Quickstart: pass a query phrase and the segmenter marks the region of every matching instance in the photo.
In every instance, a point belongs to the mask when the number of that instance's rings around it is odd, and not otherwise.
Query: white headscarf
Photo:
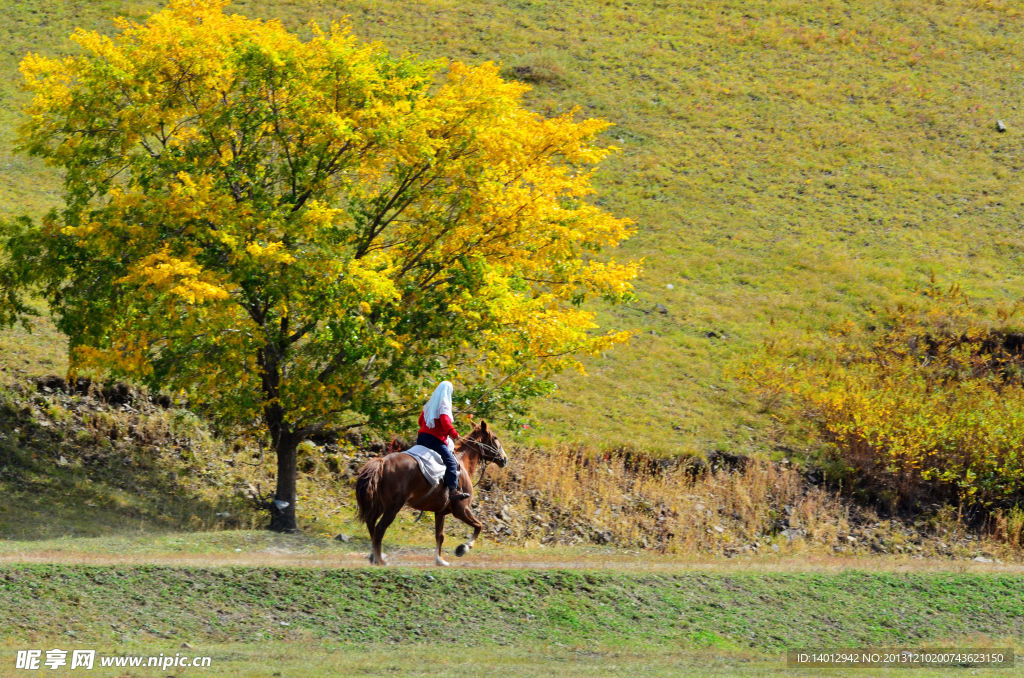
[[[452,400],[453,386],[451,382],[447,381],[442,381],[436,388],[431,397],[424,407],[423,412],[426,425],[430,428],[434,428],[438,418],[445,413],[451,418],[453,418]]]

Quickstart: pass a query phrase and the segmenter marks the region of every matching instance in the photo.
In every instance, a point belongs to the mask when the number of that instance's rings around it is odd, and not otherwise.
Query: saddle
[[[416,460],[422,474],[427,481],[432,487],[438,485],[443,479],[446,469],[440,454],[433,450],[421,445],[416,445],[408,450],[402,451],[402,453],[411,456]]]

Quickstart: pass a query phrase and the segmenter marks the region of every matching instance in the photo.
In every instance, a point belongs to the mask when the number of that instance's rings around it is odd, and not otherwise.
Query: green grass
[[[746,652],[669,649],[640,651],[598,647],[572,648],[555,645],[528,648],[521,646],[455,646],[443,640],[405,645],[399,653],[392,644],[335,644],[304,640],[275,640],[255,645],[237,644],[202,644],[189,649],[161,642],[99,648],[101,653],[110,655],[211,657],[211,667],[192,670],[191,675],[265,677],[303,677],[383,675],[395,676],[460,677],[481,675],[515,678],[546,678],[557,676],[592,678],[596,676],[699,678],[706,676],[820,676],[820,670],[787,669],[784,657]],[[915,669],[914,678],[945,678],[962,675],[977,677],[1002,678],[1011,673],[1006,669]],[[838,678],[864,677],[864,669],[829,669],[827,676]],[[88,675],[124,677],[124,669],[95,669]],[[907,676],[904,669],[876,669],[870,676]],[[168,674],[154,669],[134,669],[130,676],[163,676]],[[13,667],[14,652],[25,645],[12,645],[9,651],[0,651]],[[58,642],[57,647],[71,644]]]
[[[601,202],[616,214],[635,218],[640,229],[621,254],[645,259],[645,276],[638,286],[639,301],[627,308],[598,308],[606,326],[639,330],[632,343],[587,362],[589,376],[564,375],[558,395],[534,407],[535,425],[523,434],[531,442],[574,441],[600,447],[628,445],[661,452],[764,449],[773,443],[767,417],[729,377],[730,369],[775,331],[821,331],[832,323],[898,298],[935,274],[941,282],[958,281],[977,300],[1001,304],[1022,296],[1024,187],[1016,177],[1022,166],[1024,17],[1014,3],[965,0],[887,2],[729,0],[713,4],[645,2],[628,6],[589,0],[558,3],[437,2],[280,0],[234,4],[241,13],[280,18],[293,28],[350,14],[358,35],[428,57],[494,60],[536,82],[528,103],[549,114],[574,105],[616,123],[608,137],[623,149],[597,177]],[[139,18],[157,2],[106,2],[74,4],[0,0],[3,15],[0,92],[0,213],[39,213],[57,201],[58,178],[34,162],[9,153],[21,95],[13,87],[15,65],[29,48],[52,54],[69,48],[63,37],[76,25],[109,31],[108,16],[123,12]],[[996,119],[1005,120],[1007,133],[995,132]]]
[[[96,567],[53,565],[17,565],[0,568],[0,614],[5,620],[6,647],[97,647],[112,652],[213,654],[221,672],[232,663],[249,675],[305,675],[321,662],[345,675],[371,669],[414,675],[427,670],[419,661],[438,663],[443,676],[476,667],[504,667],[502,675],[539,675],[562,662],[576,674],[621,675],[642,670],[641,675],[674,675],[681,670],[747,674],[746,663],[763,675],[780,670],[786,648],[915,647],[943,642],[962,647],[1013,647],[1024,639],[1024,603],[1018,594],[1024,580],[1020,575],[842,573],[838,574],[651,574],[604,571],[457,570],[153,567]]]

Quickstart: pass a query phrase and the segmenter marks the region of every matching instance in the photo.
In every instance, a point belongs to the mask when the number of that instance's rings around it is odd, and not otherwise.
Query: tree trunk
[[[280,388],[279,351],[274,345],[270,345],[260,352],[258,358],[262,366],[262,383],[265,399],[264,418],[277,458],[277,487],[274,498],[270,504],[271,520],[269,529],[280,532],[298,532],[295,513],[296,501],[297,457],[297,447],[300,439],[287,423],[284,411],[279,401]],[[282,332],[286,333],[288,325],[282,320]]]
[[[296,501],[297,453],[297,439],[290,435],[281,435],[275,446],[277,457],[277,487],[274,499],[270,504],[271,518],[269,529],[280,532],[299,532],[295,515]]]

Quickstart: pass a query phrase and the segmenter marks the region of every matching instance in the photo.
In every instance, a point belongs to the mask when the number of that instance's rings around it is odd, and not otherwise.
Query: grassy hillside
[[[589,378],[565,374],[557,397],[535,406],[536,425],[523,434],[532,442],[576,441],[599,447],[630,445],[662,452],[765,449],[774,434],[767,418],[729,377],[730,368],[775,331],[821,331],[831,323],[902,296],[931,277],[960,282],[975,299],[1004,303],[1022,296],[1024,185],[1016,178],[1023,162],[1024,15],[1016,3],[997,0],[738,1],[620,3],[574,0],[561,3],[476,1],[444,2],[282,0],[235,3],[239,12],[281,19],[293,28],[350,14],[357,33],[403,52],[504,63],[507,74],[535,84],[528,101],[537,110],[553,113],[578,103],[586,113],[614,121],[609,137],[623,149],[597,178],[602,201],[613,213],[634,218],[641,229],[625,251],[646,261],[636,305],[600,311],[606,325],[639,330],[634,342],[588,363]],[[21,96],[11,82],[16,63],[29,48],[51,54],[68,48],[64,38],[76,25],[108,31],[110,14],[141,16],[158,2],[37,3],[26,0],[0,0],[3,15],[0,92],[0,213],[39,213],[55,202],[58,178],[30,160],[10,154],[11,128]],[[1006,122],[1006,133],[996,132],[997,118]]]

